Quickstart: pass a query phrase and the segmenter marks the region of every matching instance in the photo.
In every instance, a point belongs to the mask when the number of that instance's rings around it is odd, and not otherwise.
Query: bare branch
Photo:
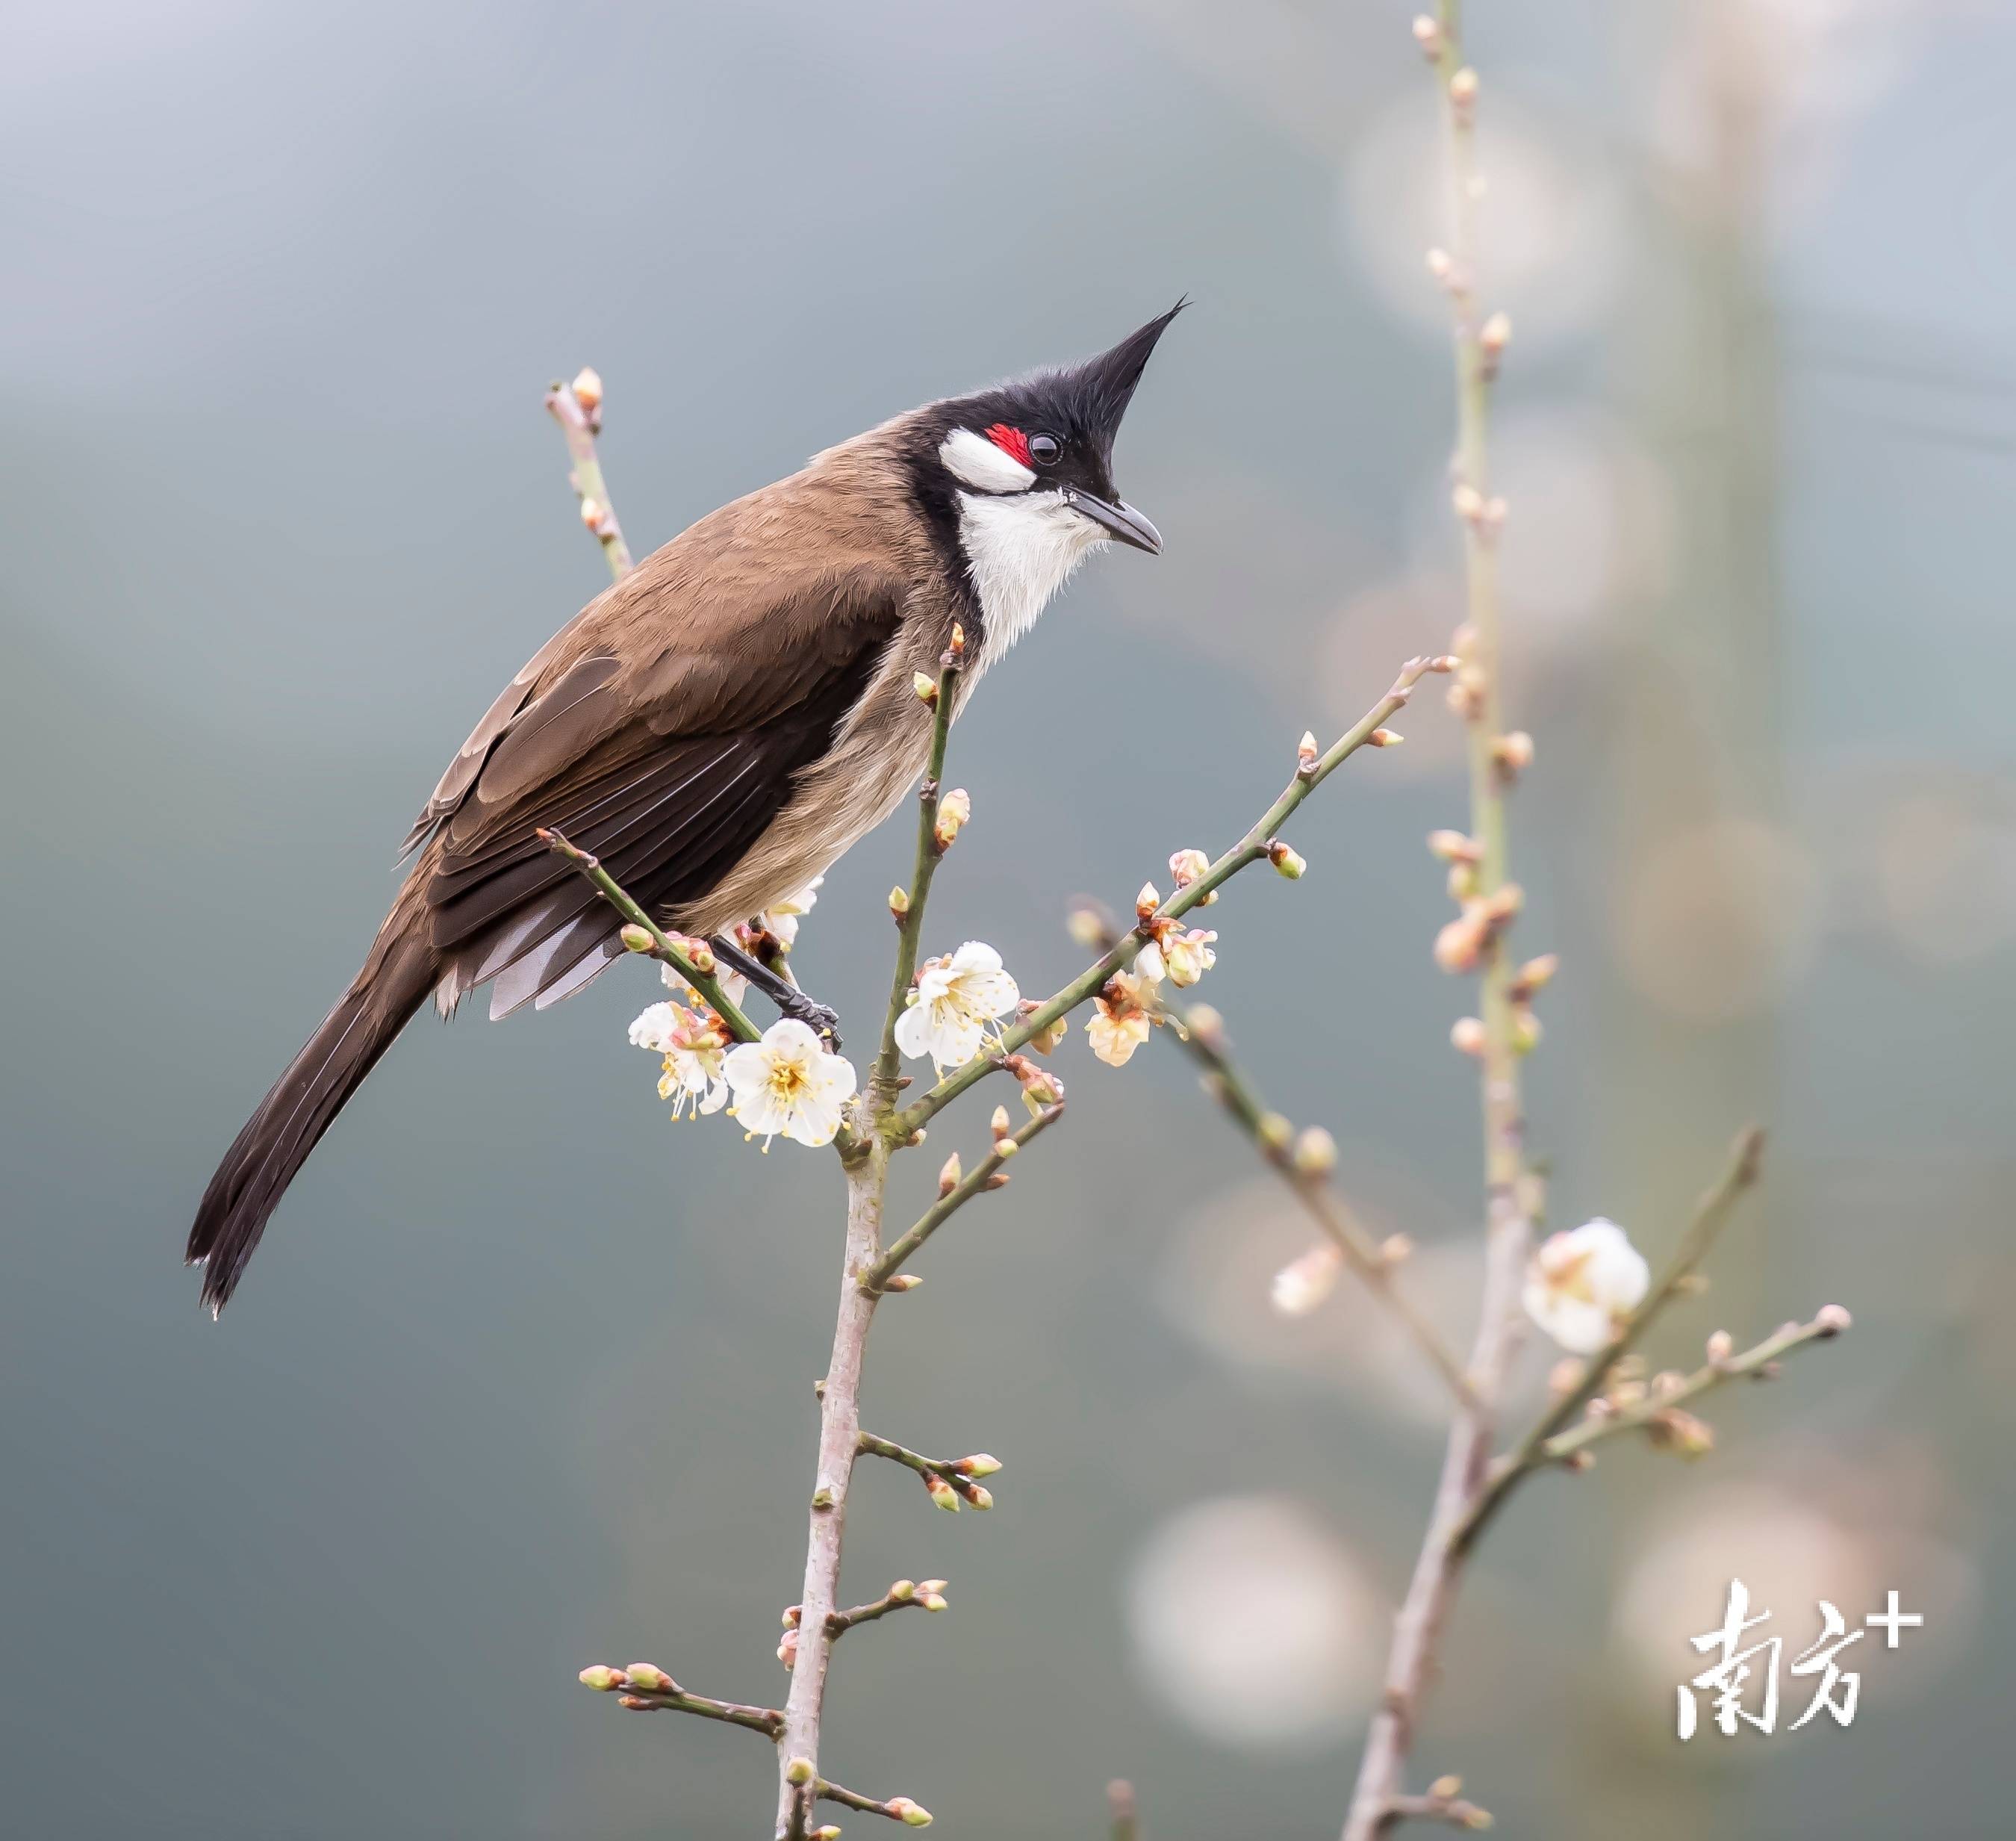
[[[601,469],[595,441],[601,428],[602,383],[592,369],[584,368],[570,384],[556,381],[549,386],[544,404],[560,427],[573,463],[570,477],[579,503],[582,523],[600,543],[614,579],[620,581],[633,567]]]

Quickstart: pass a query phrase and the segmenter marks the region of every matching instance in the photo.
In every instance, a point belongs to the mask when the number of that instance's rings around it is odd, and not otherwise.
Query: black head
[[[1165,330],[1187,302],[1183,301],[1106,351],[1078,365],[1035,372],[982,391],[933,405],[923,415],[917,455],[929,495],[970,494],[999,497],[1056,494],[1108,536],[1154,553],[1161,544],[1152,524],[1121,501],[1113,482],[1111,465],[1114,442],[1148,359]]]

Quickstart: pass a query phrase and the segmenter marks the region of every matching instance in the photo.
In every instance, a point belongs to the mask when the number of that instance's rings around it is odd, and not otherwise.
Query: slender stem
[[[1836,1308],[1823,1310],[1809,1323],[1789,1323],[1747,1351],[1708,1363],[1664,1392],[1649,1390],[1643,1400],[1583,1420],[1581,1424],[1547,1439],[1539,1448],[1536,1462],[1546,1465],[1564,1464],[1600,1440],[1656,1424],[1661,1416],[1733,1380],[1768,1378],[1777,1360],[1807,1344],[1834,1339],[1848,1327],[1847,1313]]]
[[[601,469],[595,441],[601,427],[600,383],[592,372],[584,371],[571,384],[556,382],[549,387],[544,404],[560,427],[573,464],[570,477],[581,505],[583,521],[600,543],[614,580],[621,581],[633,566]]]
[[[812,1800],[833,1803],[857,1811],[877,1814],[897,1821],[911,1821],[909,1812],[916,1808],[908,1799],[900,1797],[881,1801],[821,1778],[811,1786]],[[922,1810],[916,1810],[923,1821],[911,1822],[911,1825],[927,1825],[930,1818]]]
[[[878,1135],[870,1132],[855,1155],[843,1162],[849,1193],[846,1245],[832,1353],[820,1396],[820,1433],[815,1486],[811,1501],[798,1646],[779,1743],[779,1792],[776,1833],[779,1841],[804,1841],[810,1800],[786,1775],[794,1760],[818,1761],[826,1670],[832,1641],[828,1620],[836,1612],[845,1511],[860,1432],[860,1384],[866,1344],[879,1292],[859,1281],[877,1259],[889,1151]]]
[[[1248,1076],[1232,1061],[1220,1028],[1204,1026],[1186,1007],[1164,993],[1158,1001],[1184,1050],[1208,1071],[1208,1089],[1229,1117],[1244,1130],[1262,1158],[1273,1168],[1321,1231],[1335,1245],[1355,1275],[1394,1315],[1460,1403],[1474,1403],[1474,1396],[1460,1364],[1435,1329],[1406,1295],[1381,1248],[1348,1211],[1322,1174],[1298,1169],[1284,1122],[1269,1111]]]
[[[620,1704],[632,1710],[671,1710],[739,1726],[758,1732],[775,1741],[783,1728],[784,1715],[779,1710],[718,1700],[676,1688],[661,1691],[643,1690],[632,1687],[623,1693]]]
[[[847,1630],[909,1607],[927,1610],[943,1608],[941,1598],[936,1606],[931,1601],[935,1594],[910,1581],[901,1581],[881,1598],[871,1603],[831,1614],[826,1621],[830,1636],[836,1639]],[[934,1588],[943,1582],[928,1582]]]
[[[1476,1403],[1459,1407],[1452,1425],[1430,1524],[1395,1624],[1381,1706],[1370,1726],[1343,1834],[1344,1841],[1372,1841],[1391,1821],[1441,1634],[1458,1586],[1462,1562],[1455,1543],[1474,1496],[1483,1484],[1503,1376],[1518,1339],[1517,1307],[1532,1230],[1526,1199],[1524,1115],[1509,960],[1500,926],[1488,934],[1480,964],[1483,1039],[1481,1086],[1486,1245],[1485,1278],[1468,1374]],[[1458,686],[1467,722],[1472,834],[1478,846],[1474,896],[1488,903],[1507,886],[1507,774],[1501,758],[1500,640],[1496,574],[1496,512],[1488,495],[1489,402],[1496,361],[1486,351],[1478,310],[1475,209],[1480,191],[1474,136],[1476,78],[1463,64],[1461,0],[1439,0],[1435,62],[1448,146],[1452,242],[1448,252],[1457,405],[1456,500],[1463,524],[1468,627]]]
[[[1438,1795],[1433,1790],[1423,1796],[1396,1796],[1388,1801],[1387,1818],[1389,1826],[1409,1819],[1437,1821],[1464,1829],[1476,1830],[1490,1828],[1493,1821],[1488,1810],[1455,1794]]]
[[[1009,1137],[995,1143],[988,1153],[963,1180],[925,1212],[914,1225],[891,1245],[878,1262],[862,1278],[863,1286],[880,1292],[943,1223],[976,1196],[1005,1182],[1003,1166],[1064,1114],[1063,1101],[1048,1105]]]
[[[1737,1136],[1723,1176],[1700,1200],[1693,1218],[1661,1275],[1604,1348],[1589,1360],[1579,1379],[1551,1405],[1510,1454],[1497,1461],[1457,1530],[1454,1545],[1459,1555],[1467,1551],[1522,1478],[1543,1462],[1548,1441],[1573,1419],[1705,1261],[1741,1198],[1759,1178],[1764,1139],[1762,1132],[1752,1126]]]
[[[1269,846],[1279,827],[1341,762],[1360,748],[1407,702],[1418,679],[1427,672],[1450,670],[1456,661],[1442,658],[1419,658],[1409,661],[1384,697],[1310,766],[1299,769],[1287,789],[1243,838],[1197,878],[1168,897],[1150,918],[1156,920],[1179,919],[1239,872],[1270,857]],[[1002,1034],[999,1056],[982,1056],[945,1077],[891,1121],[890,1130],[900,1140],[923,1126],[943,1108],[1002,1065],[1000,1057],[1013,1053],[1061,1018],[1096,996],[1114,975],[1130,967],[1149,938],[1144,927],[1132,930],[1100,958],[1035,1011]]]
[[[938,836],[942,774],[964,648],[963,632],[955,627],[952,643],[942,656],[933,708],[933,730],[926,771],[918,789],[919,814],[915,862],[906,906],[898,921],[898,941],[890,1000],[871,1088],[871,1109],[878,1123],[893,1108],[901,1066],[895,1029],[904,1013],[915,974],[927,902],[934,872],[947,848]]]
[[[593,854],[578,848],[558,831],[542,828],[537,834],[552,852],[572,863],[628,924],[643,929],[653,942],[648,956],[671,967],[722,1019],[737,1040],[757,1040],[761,1033],[729,996],[714,974],[700,971],[685,949],[661,928],[607,871]]]

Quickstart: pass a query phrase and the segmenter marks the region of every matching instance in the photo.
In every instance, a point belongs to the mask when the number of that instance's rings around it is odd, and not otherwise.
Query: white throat
[[[1067,503],[1058,492],[1025,492],[1007,497],[960,493],[960,535],[981,615],[984,637],[977,664],[985,671],[1032,627],[1047,603],[1087,555],[1108,539],[1100,528]]]

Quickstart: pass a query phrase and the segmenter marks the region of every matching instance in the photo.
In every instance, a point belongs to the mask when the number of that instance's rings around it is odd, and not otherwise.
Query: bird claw
[[[840,1021],[838,1012],[806,996],[802,993],[793,992],[789,996],[780,994],[776,1000],[780,1013],[787,1018],[804,1022],[819,1036],[829,1051],[837,1053],[842,1045],[838,1028]]]

